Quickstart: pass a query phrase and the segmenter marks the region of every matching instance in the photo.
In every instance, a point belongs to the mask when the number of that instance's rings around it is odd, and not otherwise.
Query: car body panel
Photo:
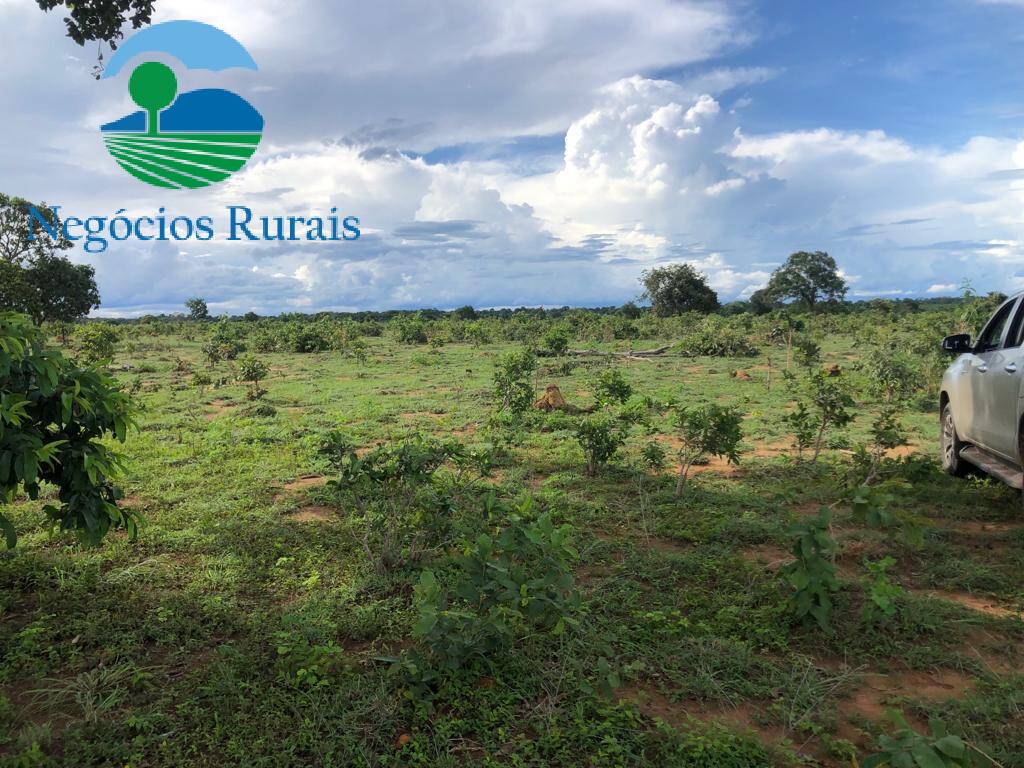
[[[1019,467],[1022,461],[1019,430],[1024,403],[1022,385],[1024,373],[1024,300],[1019,294],[1000,305],[986,324],[972,351],[959,354],[943,375],[942,394],[949,400],[958,437],[962,440]]]

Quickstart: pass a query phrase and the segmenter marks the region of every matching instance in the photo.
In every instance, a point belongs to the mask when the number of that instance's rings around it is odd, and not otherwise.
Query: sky
[[[256,0],[157,0],[154,22],[188,18],[219,26],[248,48],[260,70],[197,71],[176,67],[180,91],[221,86],[245,96],[266,118],[263,142],[242,173],[203,190],[156,190],[123,173],[105,152],[98,126],[133,111],[125,71],[101,82],[91,78],[97,46],[79,47],[65,36],[60,9],[44,15],[33,0],[0,0],[0,49],[5,52],[5,76],[0,82],[0,191],[60,206],[62,213],[85,217],[157,211],[222,219],[227,205],[248,205],[258,217],[339,212],[360,217],[363,236],[350,243],[122,242],[100,254],[70,253],[72,260],[94,264],[102,298],[101,317],[182,311],[186,298],[203,295],[215,313],[475,306],[608,306],[638,298],[642,271],[685,260],[700,269],[724,301],[749,296],[795,250],[826,250],[835,258],[850,283],[850,298],[954,296],[968,279],[980,291],[1024,289],[1024,0],[839,1],[551,0],[442,0],[411,4],[297,0],[286,4]]]

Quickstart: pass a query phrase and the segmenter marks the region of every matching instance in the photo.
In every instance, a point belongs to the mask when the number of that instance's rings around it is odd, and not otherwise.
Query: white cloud
[[[1024,168],[1024,142],[979,135],[952,149],[923,146],[880,131],[844,131],[828,127],[761,134],[742,126],[745,97],[732,102],[721,94],[785,74],[765,67],[714,67],[712,58],[747,38],[740,18],[725,4],[663,0],[568,0],[562,3],[516,0],[497,6],[456,0],[407,7],[399,20],[392,7],[304,0],[284,6],[256,2],[161,0],[158,18],[201,18],[221,25],[253,50],[259,73],[187,73],[185,88],[217,84],[249,95],[268,119],[264,142],[248,170],[209,190],[177,195],[149,189],[121,173],[106,157],[96,126],[131,109],[122,79],[95,83],[88,77],[92,54],[65,40],[60,17],[0,0],[0,42],[11,65],[0,91],[6,134],[0,152],[5,191],[63,204],[65,211],[111,215],[122,206],[145,214],[162,205],[193,216],[245,202],[259,215],[324,212],[330,205],[361,218],[365,235],[359,242],[325,246],[212,242],[202,251],[118,246],[99,256],[76,255],[97,265],[106,311],[176,310],[188,295],[205,294],[216,311],[415,306],[606,303],[635,298],[639,273],[654,265],[686,261],[702,269],[725,298],[749,295],[792,250],[823,249],[833,253],[861,295],[939,293],[971,276],[981,290],[1014,285],[1024,262],[1024,178],[1008,170]],[[534,166],[509,153],[440,165],[415,154],[468,142],[503,146],[522,134],[564,135],[564,154]],[[637,74],[683,69],[675,82]]]

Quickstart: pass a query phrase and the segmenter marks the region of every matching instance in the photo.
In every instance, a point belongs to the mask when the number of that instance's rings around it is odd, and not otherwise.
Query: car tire
[[[947,403],[943,408],[940,419],[940,447],[941,453],[940,458],[943,471],[953,476],[964,476],[968,471],[967,463],[960,457],[960,451],[965,444],[959,439],[953,418],[951,404]]]

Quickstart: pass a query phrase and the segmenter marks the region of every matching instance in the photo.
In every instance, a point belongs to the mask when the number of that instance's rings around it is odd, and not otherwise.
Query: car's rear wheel
[[[943,471],[955,476],[963,476],[968,470],[966,463],[959,455],[963,445],[958,436],[954,422],[951,404],[947,403],[942,410],[940,428],[941,463]]]

